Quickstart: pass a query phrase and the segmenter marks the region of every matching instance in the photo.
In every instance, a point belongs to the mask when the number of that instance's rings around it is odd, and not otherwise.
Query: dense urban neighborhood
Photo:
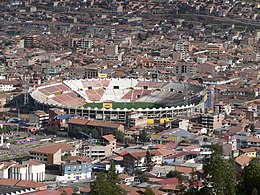
[[[260,195],[260,0],[23,0],[0,0],[0,194],[7,195],[25,194],[30,195],[213,195]]]

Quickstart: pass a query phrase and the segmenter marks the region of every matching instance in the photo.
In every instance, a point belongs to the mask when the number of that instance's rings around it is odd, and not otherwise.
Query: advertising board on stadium
[[[113,106],[111,102],[103,102],[103,108],[110,109],[108,108],[112,108],[112,106]]]

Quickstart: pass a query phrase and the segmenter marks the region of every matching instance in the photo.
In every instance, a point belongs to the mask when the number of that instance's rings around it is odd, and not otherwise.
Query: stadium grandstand
[[[39,87],[31,92],[31,96],[35,101],[36,105],[41,106],[46,109],[54,107],[64,108],[68,114],[74,114],[84,117],[105,120],[126,121],[128,113],[133,112],[143,113],[144,116],[148,118],[166,118],[173,117],[177,114],[182,113],[191,113],[199,109],[202,109],[204,103],[203,99],[206,93],[204,86],[168,81],[153,81],[133,79],[121,79],[99,79],[77,80],[66,80],[61,83],[57,83]]]

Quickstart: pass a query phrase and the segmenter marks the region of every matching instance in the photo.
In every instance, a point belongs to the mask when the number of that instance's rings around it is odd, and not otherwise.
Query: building
[[[224,118],[224,115],[222,114],[207,114],[202,116],[202,125],[203,127],[208,129],[209,130],[213,130],[219,128],[223,127],[222,126],[222,122]]]
[[[89,161],[88,162],[84,162],[81,160],[76,160],[76,161],[65,164],[62,165],[62,176],[58,176],[57,179],[57,181],[75,181],[87,179],[91,179],[92,167]]]
[[[27,161],[23,162],[23,164],[19,164],[15,162],[2,162],[0,165],[1,169],[0,172],[0,178],[4,178],[22,180],[28,180],[37,182],[44,181],[45,179],[45,164],[32,160]]]
[[[15,90],[18,84],[17,81],[16,81],[0,80],[0,92],[9,92]]]
[[[87,68],[86,70],[85,68],[84,74],[84,78],[89,79],[94,78],[98,78],[99,72],[98,74],[98,69],[94,68]]]
[[[27,36],[23,37],[24,43],[24,48],[32,48],[37,46],[38,44],[38,35],[30,35],[32,36]]]
[[[175,50],[178,52],[183,53],[187,53],[191,51],[192,49],[191,45],[185,40],[180,40],[176,42],[175,45]]]
[[[49,124],[49,114],[43,111],[39,110],[35,111],[29,115],[29,122],[37,126],[37,127],[41,127],[48,126]]]
[[[138,126],[139,127],[143,127],[147,126],[147,118],[145,117],[144,116],[142,113],[132,112],[133,113],[128,113],[130,114],[126,117],[128,117],[128,122],[127,120],[128,127]]]
[[[216,53],[216,54],[220,53],[220,52],[223,48],[223,44],[213,43],[209,43],[207,46],[207,51],[208,49],[210,53]]]
[[[101,135],[104,135],[114,133],[112,132],[117,131],[124,132],[124,127],[122,124],[109,122],[109,121],[92,120],[82,119],[76,119],[73,118],[68,121],[69,131],[74,131],[72,132],[79,131],[87,131],[95,129],[99,131]]]
[[[130,169],[139,168],[142,170],[146,170],[147,169],[146,164],[146,151],[142,151],[140,152],[136,152],[128,153],[124,155],[123,154],[123,159],[122,163],[125,167]],[[162,164],[163,156],[159,151],[153,150],[155,151],[149,151],[151,155],[152,161],[154,165],[160,165]]]
[[[110,134],[111,135],[107,135],[103,136],[102,137],[100,141],[96,143],[92,143],[92,145],[88,142],[83,145],[83,152],[81,152],[81,155],[84,156],[90,157],[94,159],[104,158],[107,157],[112,156],[113,153],[116,152],[116,140],[115,136]]]
[[[241,155],[245,155],[251,158],[256,158],[257,154],[257,152],[255,148],[240,148],[239,151],[240,156]]]
[[[34,148],[29,151],[30,157],[31,159],[47,164],[61,164],[61,157],[65,155],[76,155],[76,152],[75,148],[68,144],[64,143],[60,144],[54,144],[40,147]]]

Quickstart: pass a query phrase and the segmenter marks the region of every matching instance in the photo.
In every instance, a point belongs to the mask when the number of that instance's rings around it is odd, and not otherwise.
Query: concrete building
[[[31,149],[29,152],[31,159],[47,164],[61,164],[61,157],[65,155],[76,155],[76,151],[75,148],[68,144],[63,143],[61,144],[55,144],[39,147]]]
[[[23,164],[19,164],[15,162],[2,162],[0,165],[1,169],[0,172],[0,178],[4,178],[22,180],[28,180],[37,182],[44,181],[45,179],[45,164],[32,160],[27,161],[23,162]]]
[[[222,114],[207,114],[202,116],[202,126],[208,129],[209,130],[213,130],[219,128],[223,127],[222,126],[222,122],[224,118],[224,115]]]
[[[36,111],[35,111],[29,115],[29,122],[36,125],[38,127],[43,127],[49,125],[49,114],[43,111],[39,110],[38,110]]]
[[[62,165],[62,176],[58,176],[57,179],[57,181],[75,181],[87,179],[91,179],[92,167],[90,163],[88,163],[80,161],[75,161],[77,162],[72,162],[65,164]]]
[[[105,135],[104,137],[103,135],[100,141],[100,142],[95,143],[91,143],[94,145],[89,145],[91,144],[87,142],[84,146],[83,144],[83,152],[80,154],[83,156],[90,157],[94,159],[103,158],[111,156],[116,150],[116,138],[112,135]]]
[[[24,43],[24,48],[29,48],[36,47],[38,44],[38,35],[30,35],[32,36],[27,36],[23,37]]]

